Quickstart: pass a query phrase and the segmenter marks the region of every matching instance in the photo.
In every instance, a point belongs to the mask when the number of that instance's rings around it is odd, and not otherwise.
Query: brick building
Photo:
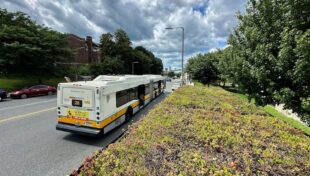
[[[85,40],[85,38],[82,38],[73,34],[68,34],[67,37],[67,41],[70,48],[73,49],[74,53],[74,58],[75,58],[74,62],[77,63],[87,64],[90,63],[97,63],[101,62],[100,55],[99,45],[92,41],[92,37],[91,36],[87,36]]]

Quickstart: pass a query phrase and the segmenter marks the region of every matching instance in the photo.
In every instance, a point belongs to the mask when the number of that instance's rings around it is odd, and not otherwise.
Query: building
[[[86,39],[73,34],[68,34],[67,37],[68,46],[74,51],[74,62],[77,63],[84,64],[97,63],[101,62],[100,55],[99,44],[96,43],[92,41],[92,37],[91,36],[87,36]]]

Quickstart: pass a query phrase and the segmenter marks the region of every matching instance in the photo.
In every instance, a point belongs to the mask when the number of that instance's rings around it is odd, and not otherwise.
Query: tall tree
[[[66,46],[65,35],[34,23],[26,14],[19,12],[12,13],[4,9],[0,9],[0,63],[1,71],[7,74],[39,75],[54,75],[54,62],[66,60],[72,58],[72,53]]]
[[[137,46],[133,50],[130,39],[124,30],[119,29],[113,35],[109,33],[105,34],[102,34],[100,42],[100,46],[102,51],[102,61],[107,57],[111,59],[116,59],[122,61],[121,63],[124,64],[122,68],[122,74],[131,74],[132,70],[133,62],[139,62],[134,65],[134,74],[147,74],[151,73],[156,74],[161,74],[163,66],[162,61],[158,58],[156,58],[152,52],[141,46]],[[103,69],[101,73],[106,73]],[[115,69],[115,73],[117,72]]]
[[[239,20],[239,24],[232,35],[229,40],[234,54],[234,58],[237,62],[233,65],[237,68],[235,71],[235,78],[241,88],[247,92],[251,97],[255,98],[256,102],[261,105],[284,103],[286,108],[289,108],[303,116],[304,120],[310,122],[309,93],[309,72],[306,71],[309,61],[305,48],[310,49],[308,43],[304,41],[308,39],[308,31],[310,28],[310,18],[308,14],[310,13],[310,1],[306,0],[290,0],[286,1],[272,0],[250,0],[245,14],[238,16]]]
[[[108,55],[108,57],[111,56],[115,56],[116,52],[115,43],[113,40],[113,35],[110,33],[105,33],[107,34],[102,34],[100,40],[100,48],[102,60],[104,60]]]
[[[217,66],[217,61],[215,57],[214,58],[214,53],[207,53],[209,54],[201,55],[203,54],[198,54],[198,55],[189,59],[188,62],[186,66],[186,70],[194,80],[197,80],[205,84],[209,84],[208,85],[212,82],[218,79],[219,75],[219,74],[216,64]]]

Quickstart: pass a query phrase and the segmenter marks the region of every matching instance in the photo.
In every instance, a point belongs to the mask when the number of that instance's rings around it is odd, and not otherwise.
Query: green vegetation
[[[257,105],[264,106],[270,104],[284,104],[285,109],[291,109],[300,115],[303,121],[310,123],[310,54],[310,19],[308,14],[310,14],[310,0],[289,0],[285,1],[271,0],[249,0],[245,13],[238,13],[237,16],[239,21],[237,26],[229,37],[228,40],[229,47],[223,50],[203,55],[199,55],[190,60],[188,67],[189,73],[192,73],[193,78],[201,81],[206,79],[206,75],[216,75],[218,80],[224,82],[228,81],[234,84],[237,84],[240,89],[248,94],[250,98],[254,98]],[[205,65],[200,61],[202,56],[209,59],[210,64],[204,61]],[[217,66],[219,74],[214,74],[214,68],[209,65]],[[195,64],[197,67],[190,67]],[[208,78],[209,81],[213,79]]]
[[[201,55],[203,54],[198,54],[198,55],[189,59],[186,67],[186,71],[190,74],[193,79],[208,85],[212,82],[216,80],[218,80],[219,72],[218,73],[217,62],[218,60],[214,57],[212,56],[215,54],[211,53],[207,53],[209,54]]]
[[[55,62],[66,62],[72,58],[72,52],[66,46],[65,34],[60,33],[43,26],[38,25],[25,14],[21,12],[9,12],[6,10],[0,8],[0,76],[4,75],[5,76],[13,74],[17,74],[25,76],[31,75],[35,76],[39,75],[44,76],[52,76],[57,73],[56,68],[54,65]]]
[[[89,69],[82,67],[80,72],[84,74],[92,75],[109,74],[132,74],[132,70],[136,74],[161,74],[163,69],[163,65],[161,59],[155,57],[153,53],[141,46],[138,46],[134,48],[131,45],[131,41],[129,37],[126,32],[119,28],[114,34],[108,33],[101,35],[100,46],[102,57],[103,62],[98,64],[92,64],[86,67],[89,67]],[[132,66],[134,62],[134,67]]]
[[[281,1],[273,0],[269,1],[261,0],[250,0],[246,13],[238,16],[239,20],[239,24],[229,39],[229,44],[231,45],[232,57],[228,58],[232,64],[232,69],[235,74],[234,79],[238,84],[250,97],[254,98],[256,103],[260,105],[275,104],[284,103],[285,107],[293,110],[301,115],[304,121],[310,122],[310,90],[309,86],[310,80],[310,54],[309,50],[310,46],[310,18],[306,14],[310,13],[310,1],[306,0],[295,0]]]
[[[294,127],[301,130],[306,134],[310,136],[310,127],[307,126],[291,118],[286,116],[275,109],[274,106],[270,105],[266,105],[266,106],[261,107],[261,109],[274,117],[282,120],[286,122],[293,127]],[[235,88],[230,88],[226,87],[225,89],[229,91],[232,91],[234,95],[238,96],[238,97],[243,99],[248,100],[249,97],[243,93],[239,92],[237,93]],[[255,100],[253,99],[251,99],[251,103],[254,104],[255,102]]]
[[[0,77],[0,88],[2,88],[6,90],[7,91],[11,91],[20,89],[26,87],[32,86],[40,83],[38,81],[38,78],[35,77],[33,78],[22,77],[24,78],[18,77],[12,77],[6,78]],[[64,78],[47,78],[43,79],[41,78],[42,81],[41,84],[45,84],[55,86],[57,87],[58,83],[63,82],[65,82]]]
[[[2,79],[2,87],[11,90],[30,85],[37,82],[43,82],[44,77],[60,77],[67,76],[71,77],[76,74],[96,76],[102,74],[132,74],[132,63],[135,62],[134,69],[134,74],[160,74],[163,68],[162,61],[154,56],[154,54],[141,46],[132,47],[130,39],[124,30],[119,29],[113,35],[109,33],[101,35],[100,45],[102,62],[94,64],[80,66],[61,64],[57,63],[69,63],[73,62],[73,51],[68,46],[66,39],[66,34],[61,33],[37,24],[26,14],[22,12],[9,12],[5,9],[0,9],[0,77],[14,77],[13,79],[5,80]],[[32,77],[38,78],[35,81]],[[23,77],[27,77],[24,79],[18,79]]]
[[[177,75],[173,72],[175,71],[169,71],[167,75],[169,77],[173,78]]]
[[[141,121],[132,126],[129,130],[127,135],[119,141],[111,145],[105,150],[100,151],[92,157],[86,159],[79,175],[310,175],[310,139],[300,130],[294,128],[283,121],[270,116],[252,103],[248,104],[246,99],[238,97],[218,87],[183,87],[174,92],[165,100],[155,108]]]
[[[265,105],[267,106],[262,107],[263,110],[273,116],[282,120],[286,122],[292,126],[303,131],[305,133],[310,136],[310,127],[308,127],[293,119],[284,115],[275,109],[274,107],[270,105]]]

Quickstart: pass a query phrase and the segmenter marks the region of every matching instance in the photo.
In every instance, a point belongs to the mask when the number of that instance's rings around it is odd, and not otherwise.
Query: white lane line
[[[30,115],[33,115],[41,113],[46,112],[53,110],[57,109],[55,108],[57,107],[52,107],[54,108],[49,108],[38,111],[33,112],[21,115],[14,116],[4,119],[0,120],[0,124],[4,122],[13,120],[20,119],[28,117],[30,117]]]
[[[7,107],[3,108],[0,108],[0,111],[5,110],[13,109],[23,107],[34,105],[45,103],[51,102],[56,100],[56,98],[53,98],[53,99],[45,101],[43,101],[32,103],[22,105],[14,106]]]

